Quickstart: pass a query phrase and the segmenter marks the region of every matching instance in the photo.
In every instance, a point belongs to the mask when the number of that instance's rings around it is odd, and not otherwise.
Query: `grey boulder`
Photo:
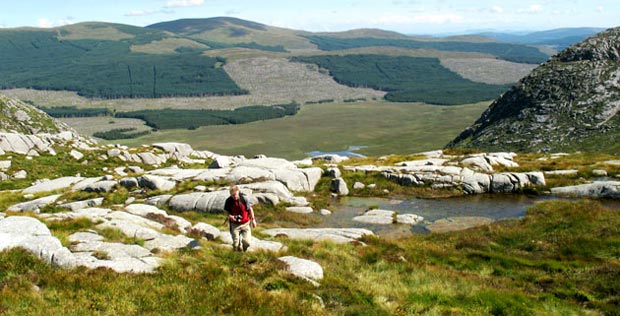
[[[335,178],[331,180],[331,185],[330,187],[332,192],[336,193],[336,194],[345,196],[349,194],[349,190],[347,184],[343,178]]]
[[[283,262],[287,265],[287,270],[292,274],[298,277],[308,281],[314,285],[319,286],[317,281],[322,280],[324,276],[323,269],[319,264],[313,261],[292,256],[284,256],[277,259]]]
[[[151,175],[144,175],[138,178],[139,185],[142,187],[146,187],[153,190],[168,191],[173,189],[176,185],[176,181],[171,181],[165,178],[157,176]]]
[[[604,198],[613,199],[620,199],[620,181],[603,181],[587,184],[578,185],[572,186],[551,188],[551,193],[557,195],[564,195],[582,197]]]
[[[24,212],[33,211],[38,213],[40,208],[44,207],[55,202],[61,195],[53,195],[44,197],[30,201],[25,202],[14,205],[9,207],[6,211],[15,212]]]

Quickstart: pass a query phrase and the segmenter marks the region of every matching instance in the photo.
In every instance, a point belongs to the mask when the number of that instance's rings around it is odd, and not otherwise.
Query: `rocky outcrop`
[[[46,133],[55,134],[63,132],[70,132],[76,135],[75,131],[65,124],[55,120],[42,111],[35,107],[18,100],[12,99],[0,94],[0,132],[10,132],[24,134],[29,134]]]
[[[366,229],[354,228],[311,228],[307,229],[287,228],[276,228],[264,230],[261,232],[273,237],[285,237],[293,239],[305,239],[312,240],[316,242],[324,240],[328,240],[337,243],[347,243],[356,242],[365,235],[375,235],[372,231]]]
[[[132,272],[136,273],[153,272],[161,264],[162,259],[153,256],[151,252],[137,245],[125,245],[117,243],[109,243],[101,241],[103,237],[93,233],[74,234],[69,237],[70,241],[74,243],[72,247],[73,252],[62,245],[58,239],[52,236],[48,228],[36,218],[14,216],[0,220],[0,251],[12,248],[23,248],[49,263],[66,268],[74,268],[80,266],[84,266],[92,269],[102,267],[110,268],[117,272]]]
[[[47,196],[30,201],[19,203],[11,206],[7,208],[7,211],[14,212],[32,212],[39,213],[40,209],[55,202],[61,195],[60,194],[54,195]]]
[[[352,220],[365,223],[383,225],[396,224],[400,224],[415,225],[423,221],[425,219],[423,217],[413,214],[398,214],[396,211],[375,209],[366,211],[363,215],[354,217]]]
[[[67,248],[62,246],[61,242],[57,238],[52,236],[48,228],[37,219],[30,217],[12,216],[0,220],[0,252],[12,248],[22,248],[30,252],[49,263],[67,268],[71,268],[76,266],[74,258],[72,254]]]
[[[447,167],[449,168],[438,168],[431,171],[422,172],[410,171],[408,173],[389,171],[382,173],[385,177],[402,185],[413,186],[429,185],[434,188],[460,188],[465,194],[498,193],[514,193],[528,187],[545,186],[544,174],[540,172],[518,173],[501,173],[495,174],[477,173],[464,168]]]
[[[25,194],[33,194],[45,192],[49,192],[59,190],[67,189],[76,183],[85,179],[81,177],[62,177],[57,179],[49,180],[45,181],[45,180],[42,181],[21,191]]]
[[[339,195],[345,196],[349,194],[349,191],[348,186],[346,182],[343,178],[333,178],[331,182],[330,187],[331,191],[336,194]]]
[[[616,199],[620,199],[620,181],[603,181],[573,186],[551,188],[551,193],[557,195],[561,195],[581,197],[601,198]]]
[[[225,201],[230,195],[228,190],[221,190],[219,191],[202,193],[202,192],[175,195],[169,200],[168,204],[171,209],[178,212],[190,211],[207,212],[223,212]]]
[[[309,214],[314,212],[314,210],[310,207],[288,207],[287,206],[286,211],[301,214]]]
[[[620,49],[620,28],[613,28],[600,33],[561,52],[536,69],[493,103],[472,126],[465,130],[447,146],[462,148],[474,148],[487,151],[502,150],[525,152],[545,152],[582,149],[594,152],[617,152],[619,148],[615,144],[620,132],[620,118],[617,114],[620,110],[620,92],[617,88],[620,83],[620,76],[617,56]]]
[[[313,261],[292,256],[284,256],[277,259],[283,262],[287,265],[287,270],[292,274],[309,282],[315,286],[321,285],[317,281],[323,280],[323,268],[317,263]]]

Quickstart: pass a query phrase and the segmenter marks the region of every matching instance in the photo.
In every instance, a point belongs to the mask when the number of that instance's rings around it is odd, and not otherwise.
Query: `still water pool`
[[[410,233],[425,233],[429,231],[425,227],[436,220],[452,217],[473,216],[490,218],[494,220],[499,220],[522,217],[528,208],[537,202],[561,198],[553,196],[532,196],[512,194],[483,194],[450,198],[430,199],[406,199],[402,200],[394,199],[366,198],[346,197],[331,205],[332,214],[323,218],[322,227],[346,227],[367,228],[380,235],[398,235]],[[412,227],[408,225],[379,225],[363,223],[351,220],[354,217],[362,214],[370,208],[376,208],[396,211],[400,214],[415,214],[424,217],[424,222]],[[620,210],[620,201],[602,200],[601,203],[606,207]]]

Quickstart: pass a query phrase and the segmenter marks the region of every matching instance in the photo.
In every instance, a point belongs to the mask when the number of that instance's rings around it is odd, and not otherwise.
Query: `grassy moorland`
[[[280,240],[288,246],[287,254],[311,259],[321,264],[326,274],[320,286],[316,287],[286,274],[277,258],[285,253],[256,252],[242,255],[221,247],[212,242],[203,242],[202,249],[169,254],[165,265],[155,274],[143,275],[119,274],[106,270],[61,270],[45,264],[21,250],[0,252],[0,312],[4,315],[230,315],[530,315],[618,315],[620,284],[619,239],[620,213],[603,208],[595,202],[585,201],[572,202],[555,201],[536,204],[523,219],[501,222],[465,231],[445,234],[418,235],[405,239],[365,238],[366,246]],[[54,227],[61,231],[64,226]]]
[[[121,141],[125,144],[135,146],[146,143],[169,141],[187,142],[197,149],[209,150],[221,154],[243,154],[250,157],[256,154],[263,154],[291,159],[299,159],[305,157],[307,152],[316,150],[323,151],[338,151],[345,150],[350,146],[369,146],[358,152],[369,155],[396,154],[405,154],[441,148],[463,129],[471,124],[488,106],[487,102],[470,105],[443,107],[414,103],[361,102],[359,103],[325,104],[304,105],[296,115],[279,119],[254,122],[241,125],[208,126],[192,130],[172,130],[160,131],[141,138]]]
[[[81,268],[66,270],[53,267],[18,249],[0,252],[0,315],[397,315],[620,315],[620,211],[606,209],[593,200],[567,201],[558,200],[538,203],[522,218],[503,221],[465,231],[424,235],[411,234],[406,237],[366,237],[361,244],[336,244],[326,241],[316,243],[275,238],[287,247],[286,251],[239,254],[221,246],[219,241],[200,241],[202,248],[165,254],[166,263],[153,274],[119,274],[105,269],[89,270]],[[20,189],[41,177],[52,178],[79,172],[86,176],[100,175],[103,168],[113,169],[119,162],[96,159],[102,153],[88,152],[85,157],[92,162],[85,166],[68,155],[69,148],[58,148],[57,156],[43,155],[27,160],[24,155],[13,154],[11,170],[29,170],[27,179],[2,181],[2,190]],[[576,154],[545,160],[546,154],[517,155],[517,160],[525,170],[578,169],[583,177],[591,178],[587,171],[601,161],[619,158],[611,155]],[[287,227],[312,226],[317,218],[283,211],[283,205],[271,206],[257,205],[256,212],[262,222],[253,234],[260,238],[266,238],[260,231],[266,227]],[[289,275],[277,258],[286,254],[315,261],[323,267],[324,277],[319,288]],[[97,223],[76,219],[46,224],[66,246],[69,233],[93,228]],[[224,230],[221,214],[175,213],[193,222],[207,222]],[[377,182],[377,191],[420,195],[419,189],[399,186],[384,179]],[[315,191],[307,196],[316,208],[330,194],[325,185],[329,177],[324,177]],[[374,157],[349,161],[344,164],[395,163],[415,156],[390,156],[385,159]],[[123,189],[110,194],[100,193],[106,198],[103,207],[113,208],[128,198],[129,192]],[[15,191],[5,191],[0,194],[0,210],[23,200],[22,194]],[[91,198],[98,193],[67,192],[62,199]],[[189,182],[178,185],[172,193],[187,192],[197,184]],[[102,233],[109,242],[121,237],[109,230]],[[620,166],[606,167],[611,176],[620,174]],[[349,182],[361,174],[345,171],[344,176]],[[54,212],[52,207],[41,212]]]

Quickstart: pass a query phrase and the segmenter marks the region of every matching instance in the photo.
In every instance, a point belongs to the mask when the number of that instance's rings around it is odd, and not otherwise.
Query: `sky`
[[[160,22],[186,18],[234,17],[280,27],[317,32],[348,30],[358,28],[378,28],[408,34],[434,34],[467,33],[490,30],[501,31],[534,31],[568,27],[614,27],[620,25],[620,0],[528,0],[512,1],[467,0],[315,0],[237,0],[233,1],[221,0],[0,0],[4,9],[0,16],[0,27],[9,28],[26,26],[37,27],[53,27],[88,21],[108,22],[144,26]]]

